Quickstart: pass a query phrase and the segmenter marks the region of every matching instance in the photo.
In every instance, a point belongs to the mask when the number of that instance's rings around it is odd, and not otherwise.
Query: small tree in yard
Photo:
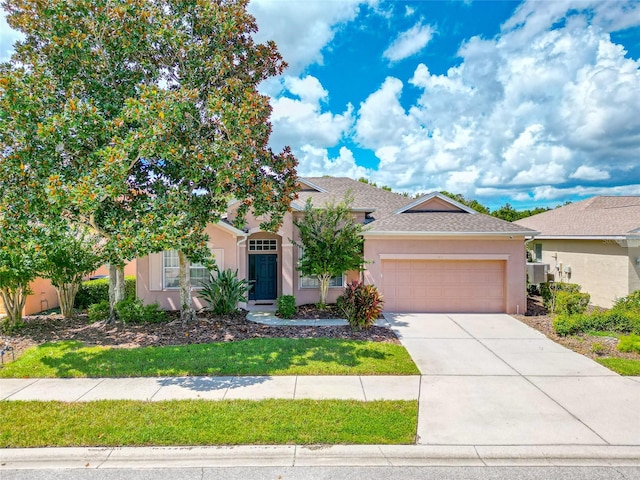
[[[62,315],[66,318],[72,317],[75,298],[84,276],[96,269],[102,262],[102,258],[98,251],[98,237],[90,235],[88,231],[75,227],[63,228],[67,225],[61,225],[59,231],[52,231],[44,256],[42,264],[42,275],[46,278],[50,279],[57,292]]]
[[[320,296],[319,307],[324,308],[326,303],[328,288],[331,278],[352,270],[362,270],[364,263],[363,253],[364,241],[362,234],[365,229],[364,225],[357,222],[350,209],[351,200],[347,197],[340,204],[330,203],[323,208],[315,208],[309,199],[305,205],[304,216],[300,219],[294,221],[294,225],[299,229],[300,240],[291,242],[305,252],[299,262],[298,269],[304,276],[316,276],[319,282]]]

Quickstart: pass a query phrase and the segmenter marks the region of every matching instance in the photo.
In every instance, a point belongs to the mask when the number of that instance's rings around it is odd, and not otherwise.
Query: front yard
[[[0,377],[11,378],[112,377],[214,375],[411,375],[420,373],[391,330],[378,327],[355,332],[349,327],[273,327],[248,322],[242,314],[227,316],[200,316],[197,322],[185,325],[178,321],[139,325],[89,323],[83,314],[67,321],[58,315],[28,317],[24,327],[11,337],[1,339],[14,350],[6,350]],[[418,401],[282,400],[180,400],[157,402],[130,401],[58,402],[26,401],[4,401],[0,410],[0,448],[61,446],[226,445],[249,444],[412,444],[416,439]]]

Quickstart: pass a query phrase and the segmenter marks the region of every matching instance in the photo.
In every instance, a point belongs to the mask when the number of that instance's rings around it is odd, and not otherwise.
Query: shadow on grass
[[[391,374],[387,361],[395,360],[395,345],[344,340],[326,339],[301,339],[263,338],[234,342],[156,347],[124,348],[85,347],[78,341],[57,342],[41,345],[4,369],[1,376],[18,378],[39,377],[91,377],[95,378],[114,377],[182,377],[187,376],[216,377],[279,375],[306,375]],[[216,385],[215,381],[193,380],[193,388],[209,388],[202,385]]]

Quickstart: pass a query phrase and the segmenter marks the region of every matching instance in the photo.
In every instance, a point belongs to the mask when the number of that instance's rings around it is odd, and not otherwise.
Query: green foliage
[[[625,297],[620,298],[616,300],[614,304],[613,309],[617,310],[630,311],[640,312],[640,290],[636,290]]]
[[[110,400],[89,402],[4,402],[2,411],[3,427],[0,431],[0,448],[55,447],[110,447],[167,445],[271,445],[392,444],[407,445],[413,443],[417,427],[418,401],[376,401],[364,402],[353,400],[267,399],[263,400],[229,400],[213,401],[191,400],[153,401]]]
[[[640,360],[609,357],[607,358],[601,358],[595,360],[611,370],[621,375],[632,376],[640,376]]]
[[[277,313],[280,317],[288,319],[292,318],[296,312],[296,301],[294,295],[283,295],[277,298]]]
[[[564,314],[559,315],[554,319],[553,324],[556,333],[563,336],[592,331],[606,331],[622,333],[633,333],[640,334],[640,312],[612,310],[607,311],[595,311],[588,314],[576,314],[572,315]]]
[[[363,253],[364,241],[362,234],[365,230],[365,226],[356,221],[350,209],[351,199],[347,196],[340,204],[330,203],[321,208],[314,207],[309,199],[306,204],[303,217],[294,221],[294,225],[298,228],[300,241],[291,240],[294,245],[303,249],[304,255],[299,260],[298,269],[304,276],[314,276],[318,278],[320,286],[320,297],[319,304],[326,305],[326,301],[329,282],[332,277],[338,276],[348,271],[362,270],[364,263]]]
[[[3,181],[0,202],[6,197],[17,210],[33,209],[39,221],[62,217],[89,228],[102,239],[109,264],[118,265],[151,252],[172,249],[184,252],[190,260],[204,262],[208,257],[206,226],[217,221],[226,211],[231,198],[241,199],[234,216],[237,227],[244,222],[249,212],[263,219],[262,230],[276,231],[297,192],[296,161],[288,146],[278,153],[269,148],[271,106],[268,98],[257,90],[262,81],[281,74],[286,66],[274,43],[255,44],[256,21],[247,11],[247,1],[115,2],[98,0],[30,2],[7,0],[3,4],[9,25],[24,36],[10,62],[0,68],[0,152],[11,152],[0,160],[0,177]],[[191,292],[181,288],[181,306],[190,305]]]
[[[546,306],[550,311],[555,313],[557,310],[557,297],[559,292],[574,293],[580,293],[581,286],[577,284],[558,282],[545,282],[540,284],[540,293]],[[565,300],[571,303],[576,303],[579,305],[582,300],[579,301],[577,297],[573,300]],[[587,303],[588,305],[588,298]]]
[[[560,290],[556,293],[555,304],[555,312],[562,314],[566,314],[571,315],[585,312],[588,306],[590,299],[589,293],[572,292]]]
[[[110,305],[108,300],[103,300],[99,302],[89,305],[88,310],[88,317],[90,322],[92,323],[105,320],[109,318],[110,312]]]
[[[348,322],[354,330],[367,329],[373,325],[381,313],[383,308],[383,300],[377,289],[374,285],[365,285],[357,281],[353,281],[347,285],[343,294],[337,300],[337,305],[344,314]]]
[[[591,348],[591,352],[597,355],[601,355],[605,353],[607,350],[606,346],[599,342],[596,342],[592,344]]]
[[[440,193],[448,197],[481,213],[488,215],[490,213],[489,209],[485,206],[481,204],[476,200],[470,200],[466,199],[463,195],[459,194],[454,194],[450,192],[446,191],[441,191]]]
[[[210,281],[202,285],[202,289],[199,293],[202,298],[209,304],[207,309],[216,314],[230,314],[238,311],[238,302],[247,302],[247,294],[251,288],[250,283],[245,279],[239,279],[237,270],[233,271],[230,269],[221,270],[217,269],[210,276]]]
[[[83,282],[80,287],[76,296],[74,306],[78,309],[88,308],[90,305],[104,301],[109,302],[109,280],[107,277]],[[136,298],[136,276],[127,276],[125,279],[125,299],[132,300]]]
[[[632,334],[627,336],[621,336],[618,343],[617,348],[619,351],[628,353],[633,352],[640,354],[640,335]]]
[[[0,370],[0,378],[79,378],[185,376],[206,375],[222,376],[243,375],[413,375],[420,373],[405,348],[400,345],[388,343],[327,338],[256,338],[229,342],[124,349],[105,346],[85,346],[79,341],[53,342],[34,347]]]
[[[125,323],[139,324],[140,323],[156,323],[163,322],[167,320],[166,312],[160,309],[158,303],[143,305],[140,299],[134,298],[136,299],[128,299],[118,302],[115,307],[116,312],[118,319]]]

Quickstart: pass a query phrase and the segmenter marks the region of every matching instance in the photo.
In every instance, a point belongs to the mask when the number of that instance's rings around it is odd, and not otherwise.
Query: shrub
[[[580,313],[584,313],[590,301],[590,295],[587,293],[572,292],[564,291],[558,291],[556,295],[555,304],[555,310],[557,313],[570,315]]]
[[[615,301],[613,308],[615,310],[619,310],[640,312],[640,290],[636,290],[625,297],[620,298]]]
[[[76,295],[74,307],[78,309],[84,309],[89,307],[90,305],[99,303],[103,301],[109,301],[109,278],[102,278],[100,279],[86,281],[82,283]],[[136,276],[127,276],[125,279],[125,300],[132,300],[136,298]]]
[[[343,294],[337,300],[337,306],[342,311],[353,330],[367,329],[371,327],[382,311],[384,301],[374,285],[365,285],[357,281],[353,281],[347,285]]]
[[[108,318],[110,313],[110,306],[108,300],[92,304],[88,308],[88,317],[90,322],[95,322],[104,320]]]
[[[596,342],[592,344],[591,348],[591,352],[597,355],[601,355],[606,354],[607,350],[606,346],[599,342]]]
[[[580,292],[581,286],[577,284],[558,282],[546,282],[540,284],[540,293],[547,308],[552,312],[556,312],[556,297],[559,292],[578,293]]]
[[[209,283],[203,283],[200,295],[209,305],[207,309],[211,311],[215,314],[229,314],[237,311],[239,302],[247,301],[246,295],[252,287],[246,279],[238,279],[237,275],[238,271],[227,270],[217,270],[211,274]]]
[[[123,323],[156,323],[166,321],[167,317],[166,312],[160,309],[157,303],[147,305],[143,305],[140,299],[126,299],[119,302],[115,305],[116,314]]]
[[[618,343],[617,348],[619,351],[628,353],[633,352],[640,354],[640,335],[632,334],[627,336],[621,336]]]
[[[295,297],[292,295],[283,295],[277,298],[277,313],[280,317],[289,319],[293,317],[296,312]]]
[[[623,333],[633,333],[640,334],[640,313],[630,311],[628,312],[624,311],[610,310],[608,311],[595,311],[589,314],[576,314],[572,315],[564,314],[559,315],[554,319],[553,324],[556,333],[563,336],[567,335],[571,335],[582,332],[597,331],[609,331]]]

